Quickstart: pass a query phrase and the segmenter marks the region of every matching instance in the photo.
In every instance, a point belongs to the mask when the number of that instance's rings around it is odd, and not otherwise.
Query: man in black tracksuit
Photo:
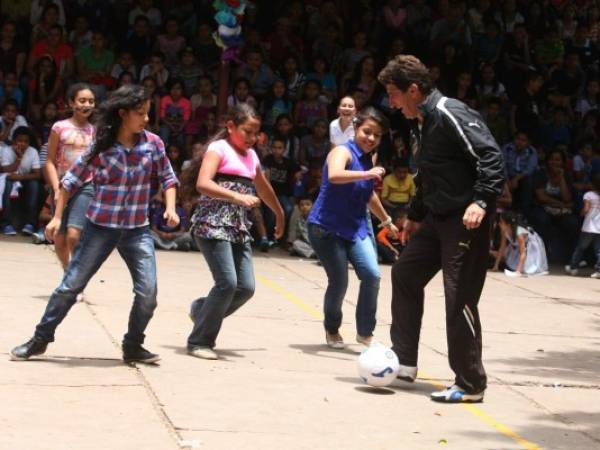
[[[486,276],[490,226],[496,198],[501,192],[504,181],[504,164],[501,151],[479,114],[458,100],[447,98],[431,86],[428,69],[414,56],[398,55],[379,74],[379,81],[386,86],[392,108],[400,109],[407,119],[414,119],[415,125],[411,133],[412,143],[411,147],[418,169],[416,178],[417,192],[410,206],[402,237],[407,246],[391,270],[393,286],[391,340],[401,365],[399,377],[413,382],[416,377],[419,338],[423,312],[424,288],[438,271],[442,269],[446,303],[446,326],[449,364],[456,375],[454,386],[432,394],[431,399],[443,402],[477,402],[483,399],[487,379],[481,359],[482,349],[481,326],[477,307]]]

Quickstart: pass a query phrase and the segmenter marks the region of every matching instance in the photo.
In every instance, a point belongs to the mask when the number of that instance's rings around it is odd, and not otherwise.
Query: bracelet
[[[392,219],[389,215],[386,220],[381,222],[378,227],[378,228],[382,228],[390,226],[392,223]]]

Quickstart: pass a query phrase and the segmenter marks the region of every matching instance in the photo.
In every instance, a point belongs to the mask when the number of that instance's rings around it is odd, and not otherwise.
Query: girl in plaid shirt
[[[261,198],[276,215],[275,238],[280,239],[283,234],[285,221],[284,212],[269,182],[263,173],[253,146],[257,143],[261,122],[255,110],[246,103],[239,103],[230,110],[225,129],[216,136],[208,146],[198,173],[198,161],[183,173],[184,187],[188,194],[195,189],[201,194],[192,221],[191,233],[197,245],[201,250],[211,271],[215,284],[206,297],[199,298],[192,303],[190,315],[195,324],[187,342],[188,353],[192,356],[205,359],[217,359],[218,355],[213,349],[224,318],[237,310],[254,295],[255,283],[253,270],[250,229],[252,225],[249,218],[251,210],[260,205]]]
[[[44,353],[49,343],[54,341],[55,330],[65,317],[88,282],[116,247],[132,274],[135,296],[129,319],[129,326],[122,343],[124,361],[150,363],[158,362],[159,356],[143,349],[144,333],[156,307],[157,292],[155,250],[148,222],[148,213],[152,184],[156,179],[161,183],[166,203],[165,218],[169,226],[177,226],[179,219],[175,211],[176,187],[178,183],[165,152],[164,144],[159,137],[145,130],[148,120],[150,101],[148,94],[141,86],[130,85],[118,88],[100,108],[96,140],[62,178],[54,217],[46,228],[47,239],[53,241],[61,225],[63,210],[70,195],[91,179],[95,186],[95,193],[87,212],[87,219],[77,246],[60,285],[51,296],[42,319],[36,328],[34,336],[26,343],[13,349],[10,356],[14,360],[23,360]]]

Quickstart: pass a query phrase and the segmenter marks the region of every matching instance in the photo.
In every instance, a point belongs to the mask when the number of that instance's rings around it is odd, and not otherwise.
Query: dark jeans
[[[144,332],[157,305],[157,285],[154,243],[148,226],[132,229],[116,229],[98,226],[88,221],[84,227],[79,242],[61,283],[51,296],[43,316],[35,331],[36,337],[47,342],[54,341],[55,330],[65,317],[75,302],[78,295],[112,252],[116,248],[128,267],[133,281],[134,302],[129,317],[128,332],[124,335],[123,344],[142,344],[145,337]]]
[[[325,270],[328,278],[328,284],[324,299],[325,329],[330,333],[337,333],[342,323],[342,306],[348,283],[348,261],[352,264],[358,277],[361,282],[356,310],[356,319],[357,333],[362,336],[372,336],[376,323],[377,300],[381,276],[371,235],[353,242],[337,237],[334,233],[314,224],[309,224],[308,229],[310,242]]]
[[[214,348],[216,340],[224,319],[242,306],[254,295],[255,287],[251,247],[250,243],[233,243],[229,241],[210,239],[193,238],[204,256],[212,275],[215,284],[206,297],[195,300],[192,305],[192,316],[194,320],[194,327],[188,339],[188,348],[197,346]]]
[[[478,304],[486,276],[491,217],[487,216],[476,230],[467,230],[463,224],[462,213],[443,217],[435,217],[430,214],[424,220],[421,227],[411,238],[392,269],[392,323],[390,333],[394,351],[403,365],[417,366],[418,348],[424,305],[424,288],[439,270],[443,271],[446,312],[446,326],[449,363],[456,376],[455,383],[470,392],[479,392],[485,389],[487,380],[482,361],[482,344],[481,325],[478,310]]]
[[[542,206],[535,206],[532,211],[530,217],[530,221],[534,228],[542,238],[545,244],[550,262],[563,264],[568,262],[577,241],[578,234],[580,230],[580,220],[575,214],[551,215]]]
[[[33,225],[34,227],[37,223],[40,191],[40,184],[39,180],[19,181],[22,185],[19,195],[20,199],[23,199],[25,204],[25,224]],[[10,198],[11,191],[15,182],[7,179],[2,201],[4,209],[0,226],[11,225],[14,204],[15,200]]]
[[[585,251],[592,245],[594,252],[596,260],[595,263],[595,270],[600,272],[600,234],[597,233],[581,232],[577,245],[571,259],[570,264],[571,268],[577,269],[584,256]]]

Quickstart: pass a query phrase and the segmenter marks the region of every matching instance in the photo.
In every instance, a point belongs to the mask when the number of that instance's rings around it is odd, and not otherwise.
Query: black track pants
[[[442,268],[445,294],[447,343],[450,367],[456,374],[455,382],[471,394],[485,389],[487,380],[482,361],[482,343],[480,319],[477,307],[486,276],[491,218],[486,216],[481,226],[474,230],[467,230],[462,222],[462,214],[440,217],[428,214],[418,232],[414,233],[399,259],[392,268],[392,324],[390,333],[394,349],[402,365],[417,366],[418,346],[424,306],[424,288],[437,272]]]

